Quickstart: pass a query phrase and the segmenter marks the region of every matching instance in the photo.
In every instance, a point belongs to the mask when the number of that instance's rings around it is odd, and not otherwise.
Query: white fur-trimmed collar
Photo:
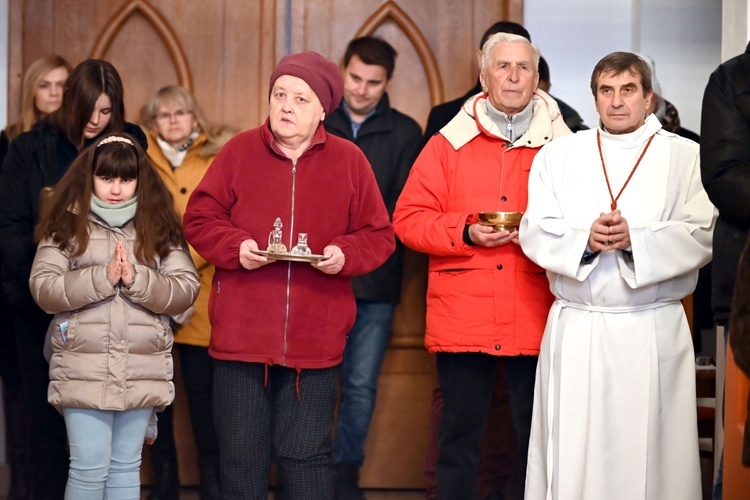
[[[508,141],[500,129],[490,118],[487,113],[485,104],[486,96],[483,92],[468,99],[464,104],[459,112],[440,132],[456,151],[482,133]],[[544,91],[537,89],[532,97],[533,117],[529,130],[522,136],[512,143],[516,146],[540,147],[550,141],[553,137],[570,133],[566,126],[562,123],[562,128],[555,122],[562,122],[562,116],[555,100]],[[473,116],[476,108],[477,117]]]

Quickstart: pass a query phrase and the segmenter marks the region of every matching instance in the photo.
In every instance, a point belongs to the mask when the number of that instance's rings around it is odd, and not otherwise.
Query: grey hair
[[[482,49],[481,73],[485,73],[490,59],[490,55],[494,47],[500,43],[521,43],[530,46],[533,54],[534,62],[534,69],[538,72],[539,61],[541,56],[540,49],[536,44],[532,43],[526,38],[522,36],[514,34],[500,32],[492,35],[488,38]]]

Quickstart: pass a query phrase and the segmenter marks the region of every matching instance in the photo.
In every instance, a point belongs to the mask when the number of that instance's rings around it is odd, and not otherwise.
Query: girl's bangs
[[[95,163],[94,175],[103,177],[137,179],[138,169],[138,158],[135,150],[132,146],[112,145],[115,147],[106,147],[110,145],[99,146],[105,148],[102,152],[97,152]]]

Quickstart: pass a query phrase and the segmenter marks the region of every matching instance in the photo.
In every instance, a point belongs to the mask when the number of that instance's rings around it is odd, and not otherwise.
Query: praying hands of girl
[[[121,281],[125,287],[129,287],[132,283],[134,278],[135,272],[133,265],[128,261],[127,251],[123,242],[119,241],[118,240],[112,260],[107,265],[107,277],[114,286]]]

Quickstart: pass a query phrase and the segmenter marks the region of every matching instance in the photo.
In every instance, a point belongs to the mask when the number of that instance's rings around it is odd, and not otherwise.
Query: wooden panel
[[[522,22],[522,0],[495,1],[481,0],[466,1],[448,0],[395,1],[385,0],[367,2],[327,0],[292,0],[291,13],[292,51],[315,50],[335,61],[342,61],[347,41],[363,32],[374,33],[390,42],[400,53],[389,92],[393,106],[412,116],[424,127],[432,102],[430,98],[431,92],[440,97],[437,101],[449,100],[462,95],[473,86],[478,75],[474,54],[484,31],[494,22],[505,19]],[[367,22],[381,11],[401,12],[418,31],[438,65],[437,83],[426,71],[424,57],[419,57],[419,48],[414,43],[415,32],[409,32],[397,16],[386,16],[379,27],[373,30]],[[440,85],[440,91],[434,87]]]
[[[213,56],[223,63],[214,73],[207,73],[202,76],[206,79],[206,93],[213,92],[215,86],[220,85],[222,97],[218,97],[213,107],[221,109],[221,121],[242,130],[257,126],[264,121],[268,113],[268,79],[280,56],[276,51],[276,39],[283,35],[283,31],[278,34],[275,28],[276,5],[282,3],[271,0],[260,0],[256,2],[257,9],[247,8],[247,2],[240,0],[228,0],[224,2],[226,11],[221,29],[223,50]]]
[[[691,334],[694,335],[700,335],[700,332],[695,332],[693,324],[694,316],[694,294],[690,294],[683,299],[682,300],[683,307],[685,311]]]
[[[361,471],[360,482],[363,488],[380,488],[384,487],[404,489],[421,488],[425,487],[422,470],[426,451],[429,433],[428,417],[432,399],[432,388],[436,385],[435,358],[422,348],[412,349],[390,349],[387,353],[378,386],[378,397],[369,435],[365,447],[365,464]]]
[[[247,2],[232,0],[187,3],[179,0],[112,0],[105,2],[90,0],[10,0],[9,11],[13,20],[10,44],[9,76],[9,121],[18,116],[22,70],[35,59],[51,52],[59,53],[74,65],[89,57],[105,58],[114,64],[123,79],[127,119],[137,121],[140,106],[162,85],[177,83],[191,87],[210,120],[244,129],[260,124],[267,113],[267,79],[275,62],[274,0],[254,2],[260,8],[248,8]]]
[[[186,70],[191,75],[194,92],[212,120],[244,129],[261,124],[267,113],[267,77],[285,49],[287,13],[290,17],[289,41],[292,51],[315,50],[335,61],[341,61],[347,40],[358,35],[373,33],[386,39],[399,51],[396,74],[390,90],[393,104],[424,125],[431,105],[461,95],[472,86],[478,75],[473,55],[485,27],[498,19],[522,20],[522,0],[491,1],[487,0],[460,1],[456,0],[376,1],[292,0],[290,12],[286,12],[286,2],[257,0],[250,9],[247,1],[231,0],[186,3],[179,0],[110,0],[106,2],[91,0],[10,0],[9,120],[17,116],[21,76],[25,67],[36,58],[51,52],[59,53],[74,65],[89,57],[105,57],[115,64],[125,83],[127,116],[134,121],[143,100],[162,85],[170,83],[190,83],[182,76]],[[102,40],[109,42],[102,51]]]

